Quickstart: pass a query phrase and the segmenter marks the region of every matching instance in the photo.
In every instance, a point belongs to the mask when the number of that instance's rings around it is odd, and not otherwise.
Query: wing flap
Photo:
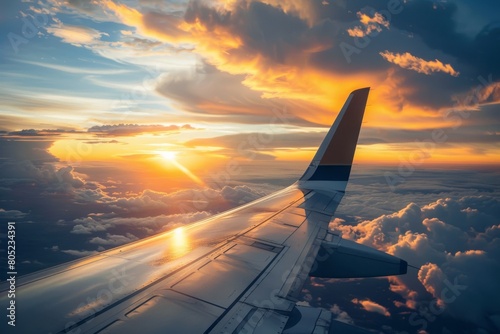
[[[323,241],[320,248],[313,271],[311,271],[309,276],[325,278],[347,278],[374,277],[406,274],[407,270],[407,262],[394,256],[367,246],[348,240],[336,236],[332,241]]]

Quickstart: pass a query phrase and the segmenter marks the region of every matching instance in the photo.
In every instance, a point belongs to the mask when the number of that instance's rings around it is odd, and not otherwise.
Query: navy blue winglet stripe
[[[308,180],[329,181],[348,181],[351,169],[351,165],[319,165],[312,176]]]

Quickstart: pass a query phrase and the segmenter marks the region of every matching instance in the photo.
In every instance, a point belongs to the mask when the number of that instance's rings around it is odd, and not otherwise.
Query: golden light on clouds
[[[365,26],[357,26],[353,28],[349,28],[347,31],[351,37],[363,37],[371,34],[376,31],[377,32],[382,32],[382,26],[389,29],[389,22],[379,13],[374,13],[373,17],[370,16],[364,13],[358,12],[357,14],[361,23]]]
[[[431,117],[437,126],[448,125],[432,112],[410,104],[402,97],[411,87],[404,87],[394,73],[384,71],[345,75],[332,73],[308,65],[309,52],[290,52],[281,63],[272,63],[260,53],[251,51],[247,52],[236,32],[230,30],[231,25],[218,25],[216,19],[210,27],[199,18],[195,16],[186,21],[175,18],[159,26],[160,18],[148,23],[146,17],[122,4],[118,5],[108,0],[106,6],[117,13],[122,22],[137,27],[147,36],[171,43],[190,43],[194,45],[197,52],[221,71],[236,75],[245,75],[241,83],[252,90],[261,93],[261,98],[289,103],[301,103],[300,108],[307,109],[302,112],[297,111],[297,116],[309,122],[329,126],[350,92],[355,89],[368,86],[377,87],[370,93],[368,112],[365,119],[366,126],[417,128],[428,122]],[[434,71],[446,71],[453,75],[457,74],[449,64],[443,64],[438,61],[428,62],[416,57],[386,53],[385,58],[402,66],[426,73]],[[388,22],[377,12],[374,16],[358,13],[361,23],[368,28],[373,25],[388,27]],[[239,110],[234,106],[214,105],[208,101],[199,101],[198,108],[215,112],[223,112],[225,107],[230,113]],[[327,42],[315,41],[303,46],[302,50],[308,46],[318,50],[332,46]],[[405,119],[395,112],[404,105],[405,109]],[[230,9],[234,4],[228,2],[223,6]],[[297,4],[288,9],[297,8]],[[213,8],[214,15],[217,10]]]
[[[317,5],[294,0],[286,1],[241,2],[237,1],[190,2],[183,10],[172,11],[110,0],[96,4],[110,20],[123,23],[120,36],[128,41],[127,46],[142,42],[137,54],[154,53],[157,45],[167,45],[181,54],[192,56],[192,62],[168,73],[157,73],[152,89],[168,101],[169,107],[176,110],[149,115],[148,123],[139,117],[132,121],[139,124],[119,124],[120,113],[111,113],[108,119],[93,117],[91,126],[81,130],[80,137],[67,135],[57,138],[49,151],[63,161],[128,161],[134,159],[184,176],[201,185],[203,181],[197,176],[204,159],[216,159],[209,169],[226,159],[243,159],[231,143],[209,144],[190,148],[189,141],[238,133],[265,132],[276,131],[271,127],[250,127],[263,124],[274,116],[273,108],[284,110],[292,116],[282,122],[278,130],[293,137],[293,131],[323,127],[326,132],[351,91],[364,87],[371,87],[363,125],[364,130],[375,136],[370,145],[362,145],[356,157],[366,162],[399,163],[398,157],[405,154],[412,143],[407,143],[406,131],[424,137],[434,129],[453,129],[456,124],[454,119],[446,117],[446,112],[459,104],[438,96],[428,104],[421,88],[407,77],[408,70],[416,72],[409,74],[423,80],[432,75],[439,79],[458,80],[460,66],[442,61],[423,52],[421,58],[407,52],[398,53],[376,48],[376,43],[360,48],[358,65],[365,61],[366,67],[354,68],[344,59],[335,58],[338,41],[323,30],[334,33],[337,38],[366,38],[371,42],[399,29],[383,12],[351,11],[349,24],[333,27],[322,27]],[[489,147],[476,151],[472,144],[460,149],[451,142],[436,146],[433,156],[427,161],[448,163],[464,160],[471,154],[479,161],[491,159],[493,150]],[[59,23],[51,27],[51,33],[67,43],[91,45],[105,35],[109,38],[114,37],[94,29]],[[254,151],[262,153],[261,158],[291,161],[307,161],[314,151],[310,141],[299,147],[260,147]],[[174,114],[183,120],[225,125],[226,129],[216,132],[206,131],[204,124],[198,128],[159,125]],[[486,98],[469,91],[467,105],[477,109],[479,104],[498,100],[497,84],[491,82],[480,90]],[[279,26],[270,28],[257,20],[264,14],[288,24],[293,32]],[[398,134],[383,142],[391,131]],[[95,72],[91,80],[98,82],[96,78],[101,73]],[[83,122],[84,117],[78,114],[77,118]],[[107,108],[99,104],[96,110]],[[371,52],[375,59],[366,57]],[[166,144],[159,149],[157,143]],[[133,100],[130,109],[136,108]],[[127,84],[118,87],[123,90]]]
[[[437,59],[429,61],[423,59],[418,57],[414,56],[408,52],[402,53],[393,53],[386,50],[386,51],[380,53],[381,56],[388,61],[397,65],[403,68],[413,70],[419,73],[422,73],[428,75],[434,72],[441,72],[446,73],[452,76],[457,76],[460,74],[449,64],[445,64]]]

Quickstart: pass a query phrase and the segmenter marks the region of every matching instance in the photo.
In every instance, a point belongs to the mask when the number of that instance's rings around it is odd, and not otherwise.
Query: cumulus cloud
[[[335,304],[330,308],[330,312],[334,314],[336,316],[335,319],[335,320],[349,324],[354,324],[353,320],[352,319],[347,312],[343,311],[337,304]]]
[[[149,235],[173,228],[180,225],[201,220],[210,216],[210,213],[206,211],[196,211],[188,213],[167,215],[161,214],[156,216],[138,217],[113,217],[109,218],[103,217],[90,217],[75,219],[72,223],[74,224],[71,233],[76,234],[91,234],[117,228],[122,229],[136,229],[144,231]],[[175,203],[170,203],[174,206],[175,206]]]
[[[79,257],[94,255],[98,253],[98,251],[80,250],[75,250],[70,249],[66,250],[61,250],[61,252],[71,255]]]
[[[69,166],[58,168],[51,164],[36,164],[32,161],[28,160],[8,160],[1,163],[2,171],[2,177],[0,180],[0,184],[11,186],[12,185],[33,182],[39,190],[49,193],[66,193],[71,194],[74,189],[80,188],[84,185],[84,181],[74,173],[73,167]]]
[[[73,221],[74,225],[71,231],[71,233],[76,234],[90,234],[94,232],[106,231],[105,230],[110,226],[103,222],[104,223],[99,223],[96,221],[91,217],[87,217],[85,218],[80,218]]]
[[[352,301],[353,303],[361,305],[366,311],[371,312],[379,313],[380,314],[388,317],[391,315],[387,309],[383,306],[377,303],[367,299],[363,300],[353,299]]]
[[[138,238],[134,235],[130,233],[126,233],[126,235],[116,235],[107,233],[105,237],[106,238],[96,237],[95,237],[89,240],[89,243],[94,244],[106,246],[116,246],[131,242],[137,240]]]
[[[497,259],[500,252],[498,215],[500,204],[497,198],[486,195],[439,199],[426,205],[409,204],[404,208],[391,214],[386,214],[371,220],[362,221],[355,225],[346,224],[341,220],[336,220],[331,223],[332,228],[342,231],[343,236],[382,250],[406,260],[412,265],[416,266],[420,269],[416,275],[409,268],[409,275],[389,277],[390,289],[407,299],[405,306],[418,312],[432,300],[436,309],[451,316],[463,319],[491,331],[491,317],[500,316],[500,309],[491,301],[500,298],[500,293],[495,287],[496,273],[500,271],[500,264]],[[476,307],[470,308],[472,302]]]
[[[16,220],[24,217],[28,214],[18,210],[6,210],[2,208],[0,208],[0,219],[5,219]]]
[[[53,162],[58,161],[56,157],[47,151],[53,142],[48,141],[29,141],[9,140],[0,138],[0,160],[1,158],[0,164],[3,163],[8,164],[13,162],[26,160],[38,163],[47,162]]]
[[[137,236],[146,236],[161,232],[196,221],[200,221],[214,214],[221,212],[264,196],[267,193],[245,186],[225,186],[219,189],[210,188],[192,189],[184,189],[179,191],[168,193],[146,190],[136,196],[122,197],[116,197],[110,196],[101,191],[92,190],[83,188],[75,190],[75,200],[80,200],[81,205],[89,205],[102,213],[96,214],[90,214],[86,217],[78,218],[64,224],[72,226],[70,234],[85,236],[95,236],[87,240],[92,244],[105,245],[116,245],[135,240]],[[83,202],[82,192],[86,193],[86,197]],[[101,236],[106,232],[105,237]]]
[[[220,212],[263,196],[264,194],[245,185],[239,186],[226,186],[219,189],[212,188],[190,189],[185,189],[170,193],[166,193],[149,190],[145,190],[139,196],[123,197],[119,198],[109,197],[102,199],[108,206],[116,212],[125,212],[129,214],[145,212],[163,214],[161,213],[180,214],[208,210],[215,213]]]
[[[386,50],[386,51],[379,53],[383,58],[389,62],[393,63],[403,68],[412,70],[421,73],[428,75],[434,72],[441,72],[449,74],[452,76],[457,76],[460,74],[449,64],[443,64],[440,60],[436,59],[432,61],[427,61],[421,58],[414,56],[408,52],[401,54],[397,53],[393,53]]]

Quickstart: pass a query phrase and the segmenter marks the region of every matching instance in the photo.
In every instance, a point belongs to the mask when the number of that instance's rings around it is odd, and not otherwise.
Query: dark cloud
[[[94,244],[108,246],[116,246],[120,245],[134,241],[138,239],[137,237],[130,233],[128,233],[125,235],[113,235],[108,233],[104,238],[99,237],[95,237],[89,240],[89,243]]]
[[[450,126],[413,130],[374,128],[367,127],[362,129],[359,142],[361,144],[394,143],[408,143],[407,148],[410,149],[416,147],[423,142],[433,143],[436,147],[442,147],[457,144],[462,144],[470,146],[474,144],[490,145],[497,146],[500,141],[500,137],[498,132],[496,123],[500,109],[500,104],[484,105],[478,110],[458,110],[442,116],[442,120],[448,120],[451,124]]]
[[[245,156],[247,151],[263,151],[281,148],[289,149],[317,147],[319,145],[326,134],[325,132],[306,132],[284,133],[273,133],[272,126],[268,132],[248,133],[235,134],[209,138],[200,138],[187,141],[185,145],[190,147],[205,146],[223,147],[233,150],[232,155],[236,155]]]
[[[92,141],[86,141],[83,143],[88,144],[123,144],[127,144],[116,140],[94,140]]]
[[[421,38],[424,43],[432,49],[439,50],[454,57],[467,66],[472,68],[475,73],[485,75],[490,73],[498,79],[500,71],[496,60],[500,54],[500,46],[498,42],[500,37],[500,28],[497,21],[488,22],[475,36],[471,38],[461,32],[460,25],[465,23],[457,20],[458,3],[452,2],[442,2],[438,4],[434,1],[410,1],[405,6],[405,10],[399,15],[394,17],[393,26],[399,29],[411,32]],[[487,3],[475,4],[475,6],[468,6],[471,11],[481,11],[486,7],[493,12],[500,10],[499,2],[489,1]],[[423,16],[426,20],[420,20]]]
[[[17,210],[5,210],[1,208],[0,209],[0,220],[8,219],[9,220],[18,220],[25,217],[28,214]]]
[[[8,162],[9,161],[20,161],[27,160],[37,162],[54,162],[58,159],[46,150],[53,144],[49,141],[27,141],[9,140],[0,138],[0,161]]]
[[[192,130],[194,129],[191,125],[187,124],[181,126],[175,125],[170,125],[168,126],[155,124],[153,125],[125,124],[118,124],[116,125],[108,125],[94,126],[88,129],[88,132],[100,136],[131,136],[138,135],[144,133],[149,133],[178,132],[186,130]]]
[[[276,123],[295,124],[309,126],[315,123],[303,118],[303,111],[313,109],[313,106],[302,102],[294,102],[276,98],[272,99],[262,97],[262,93],[251,89],[243,84],[244,76],[240,75],[233,75],[219,70],[211,65],[205,63],[192,72],[173,72],[162,76],[156,88],[158,93],[175,101],[180,109],[193,113],[201,120],[211,122],[232,122],[254,124],[270,124],[276,117],[280,119]]]
[[[16,139],[14,138],[31,137],[55,137],[59,136],[63,134],[69,134],[80,133],[82,132],[74,129],[44,129],[40,130],[36,129],[25,129],[17,131],[10,131],[1,137],[7,138],[11,138]]]
[[[257,84],[251,88],[266,91],[265,80],[256,76],[264,76],[269,68],[283,65],[294,68],[311,69],[353,75],[363,73],[379,73],[395,67],[383,59],[379,53],[385,51],[401,53],[408,52],[414,56],[430,61],[437,59],[452,66],[462,74],[455,78],[445,74],[429,75],[398,69],[395,75],[406,86],[414,88],[404,93],[404,97],[413,104],[433,108],[449,107],[452,103],[452,95],[458,92],[464,92],[471,88],[471,81],[482,75],[492,74],[496,82],[500,73],[496,63],[500,50],[496,41],[500,31],[496,23],[490,21],[472,39],[460,31],[462,22],[456,20],[457,4],[452,2],[418,1],[405,2],[399,1],[363,1],[333,2],[326,6],[318,2],[298,5],[291,1],[282,2],[281,7],[255,2],[240,2],[230,11],[222,11],[193,0],[186,10],[185,19],[188,23],[197,20],[209,30],[223,29],[240,41],[241,45],[228,51],[225,62],[236,64],[259,58],[259,74],[248,73]],[[348,35],[347,30],[359,24],[358,11],[374,16],[377,12],[384,16],[389,27],[368,36],[362,40]],[[355,51],[347,56],[344,46],[348,44]],[[301,17],[299,7],[307,13],[306,17]],[[284,75],[280,78],[286,82],[288,76]],[[469,6],[471,10],[482,5]],[[291,69],[283,67],[284,74]],[[377,86],[377,82],[373,82],[372,86]],[[220,68],[231,68],[227,65]]]
[[[94,250],[93,251],[83,250],[76,250],[69,249],[65,250],[61,250],[61,252],[71,255],[79,257],[94,255],[98,253],[98,251]]]

